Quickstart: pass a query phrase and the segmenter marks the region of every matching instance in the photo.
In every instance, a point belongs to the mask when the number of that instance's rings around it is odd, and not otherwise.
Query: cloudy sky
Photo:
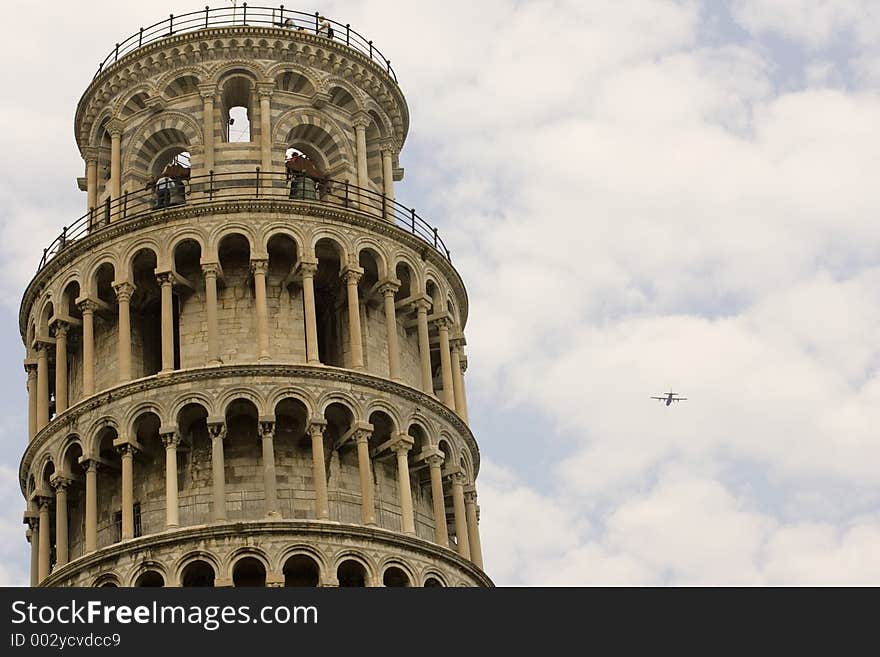
[[[486,569],[499,585],[677,584],[880,584],[880,184],[880,5],[868,0],[588,0],[447,2],[329,1],[319,9],[366,34],[391,58],[411,108],[412,126],[401,160],[407,174],[396,195],[438,224],[470,291],[468,387],[472,422],[482,453],[479,491]],[[87,3],[8,3],[3,27],[0,118],[0,369],[0,583],[25,584],[28,558],[16,472],[26,438],[23,350],[17,331],[18,303],[45,243],[85,207],[74,180],[84,172],[71,131],[75,104],[107,50],[141,25],[202,6],[97,0]],[[690,398],[670,409],[648,398],[671,387]]]

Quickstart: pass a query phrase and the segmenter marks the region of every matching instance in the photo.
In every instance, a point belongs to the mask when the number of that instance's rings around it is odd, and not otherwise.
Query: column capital
[[[317,273],[318,265],[317,261],[299,261],[296,266],[296,272],[303,277],[313,277]]]
[[[394,442],[389,445],[389,448],[396,453],[405,452],[409,452],[414,445],[414,438],[406,434],[398,434]]]
[[[353,114],[352,120],[352,125],[356,128],[366,129],[370,125],[371,121],[371,116],[366,112],[362,111],[358,111]]]
[[[219,262],[207,262],[201,264],[201,268],[202,272],[205,277],[218,277],[222,272]]]
[[[430,467],[442,468],[443,463],[445,462],[445,456],[441,453],[435,453],[427,455],[424,459]]]
[[[112,136],[121,136],[124,130],[124,123],[121,119],[117,117],[113,117],[105,124],[105,128],[108,133]]]
[[[60,489],[66,489],[69,485],[73,483],[74,479],[63,474],[59,473],[54,473],[50,478],[49,482],[52,487],[56,490],[56,492]]]
[[[212,440],[216,439],[223,440],[226,436],[226,430],[225,419],[208,418],[207,427]]]
[[[169,271],[165,271],[161,272],[156,272],[156,279],[160,286],[164,287],[167,286],[171,287],[174,281],[174,276],[173,272]]]
[[[311,417],[308,422],[308,430],[309,434],[313,437],[317,434],[323,437],[323,433],[326,428],[327,424],[327,420],[322,417]]]
[[[433,325],[439,330],[449,330],[453,325],[453,321],[449,316],[445,315],[440,315],[432,320]]]
[[[80,456],[78,461],[80,465],[85,471],[90,472],[97,472],[100,462],[94,458],[89,457],[85,456]]]
[[[55,333],[55,337],[66,337],[70,327],[70,324],[65,320],[60,318],[56,318],[52,323],[51,327],[54,328]]]
[[[271,98],[271,97],[276,89],[276,86],[274,82],[261,82],[256,84],[257,91],[260,98]]]
[[[132,443],[127,441],[118,443],[118,445],[114,440],[114,447],[121,457],[129,456],[133,457],[136,452],[139,451],[138,446]]]
[[[383,156],[387,154],[387,155],[392,157],[400,151],[400,146],[395,140],[388,138],[379,143],[379,148],[380,152]]]
[[[453,485],[459,485],[464,486],[466,483],[466,477],[464,471],[458,470],[448,474],[447,477]]]
[[[171,448],[175,448],[179,445],[180,439],[176,429],[172,429],[164,431],[163,432],[160,427],[160,438],[166,449]]]
[[[432,303],[431,299],[427,295],[423,295],[414,299],[411,303],[413,308],[418,312],[426,312],[431,309]]]
[[[99,148],[95,147],[88,146],[82,148],[81,153],[83,158],[87,164],[97,163],[99,156]]]
[[[136,289],[136,286],[130,282],[126,281],[122,281],[113,283],[113,288],[117,298],[117,302],[129,302]]]
[[[250,272],[253,274],[260,273],[264,275],[268,272],[268,259],[256,258],[258,259],[250,259]]]
[[[77,308],[83,313],[93,313],[98,310],[100,306],[96,300],[85,298],[87,299],[82,299],[77,302]]]
[[[459,350],[460,354],[463,354],[465,344],[467,344],[464,335],[458,332],[455,336],[450,336],[450,346],[451,348]]]
[[[380,282],[378,289],[379,293],[385,296],[392,296],[400,289],[401,283],[398,279],[395,278],[389,279]]]
[[[47,511],[52,501],[50,496],[45,494],[40,494],[35,497],[35,501],[41,513],[45,508]]]
[[[477,504],[477,495],[476,490],[472,487],[466,487],[464,491],[464,496],[466,504]]]
[[[29,378],[36,376],[37,372],[38,364],[36,359],[25,359],[23,362],[23,367]]]
[[[352,283],[357,284],[363,276],[364,272],[363,268],[347,265],[341,270],[340,277],[348,284]]]
[[[276,422],[274,416],[268,416],[266,417],[260,417],[258,423],[258,428],[261,438],[275,439],[274,437]]]
[[[198,90],[200,95],[203,100],[209,100],[214,101],[216,96],[216,85],[213,83],[202,83],[198,85]]]

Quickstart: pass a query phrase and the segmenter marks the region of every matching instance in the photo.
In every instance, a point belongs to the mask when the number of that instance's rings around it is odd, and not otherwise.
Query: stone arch
[[[325,79],[323,85],[329,98],[329,104],[346,112],[353,114],[364,109],[364,98],[362,93],[357,88],[345,81],[336,77]]]
[[[37,335],[41,337],[48,338],[49,336],[50,319],[55,315],[55,310],[54,297],[50,295],[46,295],[41,304],[38,316],[37,329],[38,327]]]
[[[343,267],[350,262],[349,257],[351,251],[346,238],[342,233],[332,228],[326,227],[321,227],[313,232],[310,237],[309,246],[309,256],[317,259],[316,247],[319,241],[326,240],[334,245],[340,263],[340,267]]]
[[[272,571],[272,566],[271,561],[267,554],[259,548],[251,546],[241,546],[228,554],[224,560],[222,570],[231,581],[236,563],[248,557],[256,559],[262,564],[267,575]]]
[[[268,253],[268,246],[273,237],[280,235],[286,236],[293,240],[296,247],[296,257],[297,261],[302,260],[307,241],[305,236],[296,226],[292,226],[289,222],[273,222],[263,227],[261,232],[258,244],[262,247],[262,253]]]
[[[168,421],[178,422],[181,411],[187,406],[191,404],[202,406],[207,413],[208,417],[214,416],[216,413],[213,400],[209,394],[197,391],[189,391],[176,396],[169,406],[169,412]]]
[[[104,252],[93,259],[93,264],[88,268],[86,277],[80,287],[80,294],[84,297],[90,297],[97,294],[97,290],[96,281],[98,272],[103,265],[108,265],[114,270],[114,275],[118,278],[118,271],[120,273],[119,262],[115,254],[108,252]]]
[[[167,75],[166,80],[156,85],[158,86],[164,99],[171,100],[190,95],[199,93],[200,77],[200,73],[193,70],[178,70],[174,71],[175,77],[169,80]]]
[[[203,550],[196,550],[187,553],[179,558],[173,569],[175,580],[179,586],[184,586],[183,576],[188,566],[197,562],[203,562],[212,568],[214,583],[222,571],[221,564],[218,558],[213,553]]]
[[[118,280],[126,280],[135,283],[134,266],[134,262],[139,255],[145,252],[153,253],[156,263],[155,269],[161,270],[168,261],[168,254],[164,246],[159,244],[156,240],[151,237],[140,238],[127,248],[123,255],[121,260],[124,264],[123,274],[125,277]]]
[[[364,105],[363,110],[371,115],[372,120],[376,123],[380,133],[384,137],[391,137],[394,133],[394,127],[392,122],[383,108],[370,98],[366,98]]]
[[[169,581],[168,570],[166,566],[162,562],[154,560],[146,560],[138,564],[130,570],[127,580],[127,586],[132,587],[140,586],[137,583],[138,578],[149,572],[157,572],[162,576],[163,582],[163,586],[167,586]]]
[[[120,426],[116,418],[109,416],[104,416],[92,422],[86,434],[85,442],[87,446],[86,453],[89,457],[94,457],[98,456],[98,451],[100,447],[99,440],[103,429],[108,428],[112,428],[119,437],[120,433]]]
[[[383,586],[389,586],[386,580],[389,570],[394,569],[398,569],[408,578],[408,582],[404,586],[412,587],[416,585],[415,583],[419,581],[412,568],[397,556],[393,556],[385,559],[377,569],[382,575],[382,580]]]
[[[151,98],[157,96],[156,91],[150,82],[146,82],[130,89],[123,95],[121,95],[113,105],[113,114],[118,116],[123,119],[142,111],[148,107],[147,101]]]
[[[409,254],[402,252],[397,252],[393,258],[395,278],[401,279],[398,274],[399,268],[403,265],[406,269],[410,278],[410,295],[414,295],[420,293],[424,286],[422,273],[420,268]]]
[[[272,392],[267,400],[267,413],[274,414],[278,404],[286,399],[291,399],[303,404],[307,412],[307,417],[313,417],[315,414],[315,406],[314,401],[311,395],[306,389],[292,386],[285,386],[285,387]]]
[[[241,75],[249,78],[255,83],[268,81],[266,73],[262,66],[256,61],[245,59],[235,59],[231,60],[227,60],[223,63],[209,69],[204,77],[205,81],[214,84],[217,89],[230,77],[234,75]]]
[[[179,78],[189,76],[197,79],[201,83],[207,79],[205,68],[198,66],[176,66],[155,80],[154,86],[156,94],[161,94],[167,99],[173,98],[166,95],[167,88]]]
[[[322,83],[310,68],[287,62],[272,65],[266,72],[266,76],[274,81],[277,89],[282,92],[295,93],[310,97],[315,94]]]
[[[116,117],[113,106],[107,106],[97,114],[90,127],[88,135],[88,145],[94,147],[100,147],[103,140],[103,134],[105,130],[106,123],[110,120]]]
[[[318,402],[317,406],[322,416],[326,413],[328,407],[336,402],[348,408],[352,415],[353,421],[362,421],[364,417],[362,406],[352,394],[344,391],[334,390],[323,393]]]
[[[336,555],[333,562],[333,574],[338,578],[339,568],[347,561],[353,561],[359,564],[364,570],[365,580],[364,585],[368,586],[377,581],[375,566],[370,558],[365,554],[358,550],[352,549],[346,549]]]
[[[277,572],[283,572],[284,565],[290,558],[301,555],[309,557],[315,561],[319,568],[319,573],[323,574],[327,569],[328,565],[325,556],[321,551],[310,545],[302,543],[288,546],[280,552],[274,564],[274,570]]]
[[[185,147],[184,150],[191,149],[194,145],[203,145],[203,136],[201,128],[193,118],[180,112],[166,110],[154,119],[145,123],[130,140],[123,164],[123,172],[133,168],[149,175],[150,168],[159,154],[175,147]]]
[[[69,459],[68,457],[77,448],[83,456],[86,452],[84,443],[80,436],[76,433],[72,433],[67,435],[61,443],[58,455],[59,470],[67,476],[73,476],[75,473],[68,471]]]
[[[437,586],[448,587],[448,583],[445,577],[437,570],[433,569],[429,569],[422,574],[421,587]],[[439,584],[431,584],[427,583],[432,579],[438,580]]]
[[[445,302],[446,290],[443,282],[443,278],[434,270],[430,268],[426,268],[424,278],[425,283],[423,293],[431,297],[434,313],[445,310]],[[431,291],[432,285],[435,289],[434,293]]]
[[[160,425],[170,421],[161,405],[157,402],[153,401],[143,401],[129,408],[126,413],[122,421],[122,425],[125,429],[128,436],[134,436],[137,422],[145,415],[151,413],[157,416],[160,421]]]
[[[273,143],[284,143],[286,147],[292,146],[298,148],[317,164],[325,173],[332,175],[344,168],[353,166],[355,160],[351,144],[342,128],[327,115],[321,112],[305,108],[297,108],[288,111],[277,120],[273,134]]]
[[[105,572],[95,578],[92,585],[93,588],[108,587],[121,587],[119,576],[113,572]]]
[[[368,404],[365,410],[365,416],[368,420],[376,412],[380,412],[386,414],[392,422],[393,427],[392,429],[393,433],[400,433],[405,425],[402,420],[399,410],[393,405],[381,399],[375,399]]]
[[[216,408],[220,415],[226,415],[231,404],[238,400],[245,400],[251,403],[255,406],[258,416],[267,414],[265,400],[258,392],[250,388],[242,387],[235,387],[226,391],[218,400],[216,404]]]
[[[375,261],[377,268],[377,274],[380,281],[389,278],[388,271],[388,259],[382,247],[377,240],[369,237],[360,237],[355,242],[353,246],[353,251],[357,256],[359,263],[363,252],[371,255]]]
[[[220,225],[212,231],[208,237],[208,249],[203,252],[203,257],[214,259],[219,262],[219,248],[222,241],[230,235],[241,234],[248,242],[251,255],[258,253],[256,247],[260,243],[257,238],[253,227],[241,222],[226,222]]]
[[[167,252],[168,256],[169,264],[173,264],[175,251],[183,242],[190,240],[195,242],[199,245],[203,259],[207,251],[207,247],[209,239],[205,232],[197,227],[189,227],[175,232]]]

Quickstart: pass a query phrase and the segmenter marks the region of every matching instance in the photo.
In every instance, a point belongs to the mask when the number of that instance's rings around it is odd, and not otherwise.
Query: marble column
[[[364,272],[360,268],[346,267],[342,273],[342,277],[346,284],[347,292],[348,323],[351,360],[350,366],[354,369],[360,369],[364,368],[362,333],[361,329],[358,284]]]
[[[392,145],[386,144],[381,147],[382,168],[383,178],[383,193],[386,198],[386,212],[385,219],[393,224],[395,220],[393,208],[394,198],[393,171],[393,162],[392,160],[394,151]]]
[[[393,281],[386,281],[378,288],[383,297],[384,310],[386,327],[387,344],[389,368],[389,377],[395,381],[401,381],[400,370],[400,354],[397,330],[397,323],[395,301],[395,294],[399,288],[399,282]]]
[[[395,453],[397,458],[398,480],[398,485],[400,497],[401,519],[403,532],[407,534],[415,534],[414,513],[409,473],[408,454],[413,445],[412,438],[402,433],[397,442],[393,445],[392,449]]]
[[[464,487],[465,477],[463,473],[459,472],[451,475],[452,486],[454,517],[456,532],[457,551],[459,555],[470,560],[470,552],[468,532],[463,487]]]
[[[69,554],[68,511],[67,488],[72,483],[72,479],[62,476],[55,476],[51,482],[55,490],[56,520],[56,567],[64,566],[69,560]]]
[[[271,154],[272,137],[271,132],[271,104],[272,88],[274,88],[274,82],[266,86],[262,86],[258,89],[260,110],[261,144],[261,167],[263,172],[269,173],[272,165]],[[267,175],[266,182],[267,185],[271,185],[271,180]]]
[[[212,476],[213,508],[212,517],[215,522],[226,521],[225,473],[225,466],[223,441],[226,435],[225,423],[220,423],[209,423],[208,427],[212,442]]]
[[[450,321],[444,317],[434,320],[438,330],[441,367],[441,373],[443,389],[443,403],[452,410],[455,411],[454,385],[453,382],[449,336],[449,329]]]
[[[128,443],[117,447],[121,457],[121,534],[122,540],[130,539],[134,537],[133,465],[133,458],[136,450],[133,445]]]
[[[31,552],[30,559],[30,587],[37,587],[39,583],[39,523],[38,518],[31,518],[29,521],[29,527],[25,535],[30,543]]]
[[[302,282],[307,363],[312,364],[320,364],[317,333],[317,325],[314,288],[314,279],[318,266],[318,262],[300,262],[298,267]]]
[[[464,491],[466,510],[467,527],[469,543],[470,557],[472,562],[482,570],[483,564],[479,529],[477,497],[475,489],[471,489]]]
[[[38,539],[38,579],[41,583],[50,573],[50,542],[51,532],[49,516],[51,515],[49,509],[50,501],[48,497],[38,497],[39,511],[39,525],[40,529]]]
[[[362,502],[362,521],[364,525],[372,526],[376,523],[372,470],[368,442],[372,432],[368,430],[357,430],[354,436],[356,442]]]
[[[316,518],[320,520],[329,519],[329,508],[327,490],[323,435],[326,425],[326,420],[320,418],[311,420],[309,426],[309,433],[311,438],[313,463],[313,475],[315,491],[315,506]]]
[[[219,347],[217,291],[217,280],[220,269],[219,263],[206,263],[201,266],[205,280],[205,296],[207,329],[208,365],[218,365],[222,362],[220,356]]]
[[[251,270],[254,280],[258,357],[259,362],[267,362],[270,358],[269,354],[267,297],[266,286],[266,276],[268,268],[268,260],[262,259],[251,260]]]
[[[48,351],[49,343],[41,343],[35,345],[37,360],[37,432],[48,424],[49,420],[49,382]]]
[[[84,460],[80,460],[85,469],[86,489],[85,530],[85,553],[89,553],[94,552],[97,548],[97,477],[98,461],[91,459]]]
[[[90,299],[86,299],[77,304],[82,314],[83,340],[82,348],[83,358],[82,366],[83,398],[93,395],[95,391],[94,368],[94,313],[98,306],[96,302]]]
[[[68,373],[67,350],[67,339],[69,328],[67,322],[60,320],[56,320],[55,325],[55,352],[56,356],[55,379],[55,412],[57,416],[68,408]]]
[[[27,373],[28,413],[28,431],[29,441],[33,439],[36,434],[38,426],[38,411],[37,407],[38,397],[38,388],[37,383],[38,371],[38,366],[36,360],[27,360],[25,363],[25,369]]]
[[[156,277],[161,289],[161,344],[162,368],[161,373],[170,373],[174,371],[174,343],[173,308],[173,274],[169,272],[161,272]]]
[[[277,484],[274,445],[275,420],[260,420],[259,427],[261,437],[264,487],[265,494],[266,516],[270,518],[281,518],[277,494]]]
[[[370,122],[369,118],[362,115],[356,117],[353,122],[355,130],[356,144],[357,186],[365,190],[368,186],[367,151],[366,138],[366,129]],[[366,199],[359,199],[358,205],[364,205]]]
[[[414,303],[417,315],[417,324],[422,390],[429,395],[434,395],[430,356],[430,348],[427,316],[427,312],[431,305],[427,299],[417,299]]]
[[[455,405],[456,412],[462,419],[466,423],[468,423],[468,418],[465,388],[463,374],[464,370],[462,361],[464,360],[463,349],[463,339],[459,338],[451,341],[451,360]]]
[[[215,90],[213,84],[198,85],[203,104],[202,125],[202,130],[204,146],[204,154],[205,172],[206,174],[214,168],[214,132],[215,128],[214,111],[214,104]]]
[[[179,527],[179,504],[177,450],[179,438],[176,431],[160,431],[160,436],[165,449],[166,516],[166,528],[171,529]]]
[[[91,147],[87,147],[83,149],[83,153],[86,163],[87,206],[87,210],[91,210],[95,208],[97,204],[98,179],[97,175],[98,149]]]
[[[433,511],[435,527],[435,542],[444,547],[448,547],[449,543],[445,507],[445,503],[442,479],[441,468],[445,458],[442,455],[436,454],[427,458],[430,470],[430,475]]]
[[[111,137],[110,188],[111,201],[115,201],[121,197],[121,145],[122,127],[121,122],[112,119],[108,124],[108,131]],[[111,211],[111,215],[117,211],[115,209]]]
[[[132,380],[132,355],[130,309],[130,301],[136,287],[129,282],[124,281],[113,285],[118,305],[118,336],[119,374],[118,379],[119,383],[125,383]]]

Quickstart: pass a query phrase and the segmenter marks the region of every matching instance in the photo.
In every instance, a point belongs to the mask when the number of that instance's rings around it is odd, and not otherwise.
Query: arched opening
[[[400,286],[395,294],[395,301],[406,299],[412,296],[412,276],[410,268],[408,264],[404,262],[400,262],[396,265],[395,272],[395,276],[400,282]]]
[[[363,565],[358,561],[351,559],[347,559],[340,564],[337,569],[337,578],[339,583],[339,587],[366,587],[366,571]]]
[[[330,99],[328,103],[349,113],[353,113],[357,111],[358,107],[352,95],[345,89],[341,87],[334,87],[329,90]]]
[[[318,241],[315,247],[315,253],[318,260],[318,269],[314,279],[319,359],[321,363],[339,367],[344,366],[345,360],[344,341],[345,343],[347,310],[344,286],[340,277],[342,257],[342,248],[332,240],[324,238]]]
[[[439,333],[437,329],[434,325],[429,325],[429,337],[431,345],[430,356],[431,368],[433,383],[433,388],[437,397],[443,399],[443,386],[440,351],[439,344]],[[440,295],[439,289],[433,281],[428,280],[426,284],[426,293],[431,298],[432,306],[429,314],[439,313],[440,309],[439,299]]]
[[[181,575],[181,587],[213,587],[215,580],[215,572],[212,566],[207,562],[203,560],[196,560],[187,564],[184,568]]]
[[[133,469],[134,513],[134,537],[158,532],[165,528],[166,499],[165,476],[165,449],[160,438],[159,431],[161,420],[154,412],[147,412],[138,416],[133,425],[134,436],[142,448],[135,455],[135,465]]]
[[[437,577],[429,576],[424,583],[424,588],[433,587],[446,587]]]
[[[283,567],[283,572],[285,580],[285,587],[318,587],[320,579],[320,569],[318,563],[312,558],[306,555],[300,554],[291,557],[286,561]]]
[[[200,335],[207,320],[204,299],[204,281],[201,268],[201,257],[202,253],[200,244],[195,239],[186,239],[176,245],[173,252],[174,270],[185,283],[177,285],[178,291],[174,296],[176,307],[175,323],[178,335]],[[200,366],[208,360],[206,339],[197,339],[189,342],[185,350],[179,350],[180,368]]]
[[[265,512],[263,497],[265,493],[262,468],[253,464],[262,464],[262,452],[258,429],[258,410],[250,400],[240,398],[233,401],[227,406],[225,414],[226,432],[227,437],[224,444],[224,456],[227,508],[227,515],[230,520],[247,520],[263,516]]]
[[[161,573],[155,570],[146,570],[137,577],[134,584],[135,587],[162,587],[165,585],[164,578]]]
[[[120,118],[126,118],[147,108],[148,95],[144,92],[139,92],[130,97],[120,111]]]
[[[170,82],[165,88],[164,92],[167,97],[172,98],[198,93],[199,91],[199,79],[193,75],[183,75]]]
[[[223,320],[225,314],[223,309],[235,309],[234,313],[230,310],[226,317],[233,320],[218,335],[220,345],[221,361],[226,362],[257,360],[256,330],[255,305],[250,268],[251,248],[249,240],[241,233],[233,233],[223,237],[218,246],[218,256],[223,275],[217,282],[218,307]],[[247,295],[242,295],[242,291],[248,291]]]
[[[385,137],[382,127],[381,121],[373,111],[369,111],[371,121],[366,130],[367,156],[367,163],[368,179],[375,185],[381,188],[383,184],[382,176],[383,172],[381,151],[380,147]]]
[[[411,424],[406,433],[413,438],[413,444],[407,455],[410,475],[411,492],[415,514],[417,534],[426,539],[432,540],[434,527],[433,508],[433,501],[431,495],[430,470],[425,465],[423,452],[427,451],[430,447],[428,438],[423,428],[417,424]]]
[[[301,519],[314,517],[314,500],[303,497],[299,492],[308,487],[304,484],[313,476],[311,439],[307,431],[308,410],[302,402],[293,398],[284,398],[275,405],[275,435],[273,440],[276,463],[276,477],[279,509],[283,517]]]
[[[283,344],[274,347],[277,354],[276,358],[298,362],[305,362],[305,340],[303,304],[299,285],[294,285],[291,275],[298,260],[298,244],[288,235],[279,233],[271,236],[267,243],[268,267],[266,276],[267,296],[267,306],[269,317],[273,318],[275,335],[280,337],[279,332],[283,331]]]
[[[156,278],[157,259],[155,252],[150,249],[142,249],[134,256],[131,267],[135,290],[130,301],[133,375],[137,377],[154,375],[162,369],[161,320],[161,290]],[[179,354],[179,348],[175,348],[175,353]],[[175,367],[180,362],[176,360]]]
[[[209,506],[205,499],[210,493],[213,475],[211,466],[212,444],[207,425],[208,411],[198,403],[185,404],[176,417],[180,442],[178,453],[179,521],[181,526],[185,526],[205,523],[210,520]]]
[[[383,585],[386,587],[411,587],[411,582],[409,577],[404,570],[396,566],[390,566],[383,572]]]
[[[136,153],[132,163],[133,168],[142,172],[147,177],[147,188],[155,190],[152,207],[164,207],[170,205],[183,203],[185,199],[185,183],[190,177],[190,156],[191,146],[188,136],[178,128],[163,128],[150,135]]]
[[[61,462],[61,471],[65,477],[69,478],[71,482],[67,489],[68,531],[68,551],[70,560],[75,559],[83,554],[85,502],[83,471],[79,461],[83,454],[80,444],[76,442],[71,442],[64,452]]]
[[[95,582],[94,587],[97,588],[118,588],[119,586],[118,581],[114,575],[107,574],[99,577]]]
[[[242,75],[233,74],[225,80],[221,88],[221,110],[224,129],[223,134],[225,141],[231,143],[252,142],[251,120],[252,114],[254,89],[252,80]]]
[[[118,435],[115,428],[111,426],[105,426],[97,433],[95,445],[98,457],[103,460],[102,466],[97,469],[97,489],[99,493],[97,503],[97,538],[98,548],[105,547],[121,540],[121,459],[113,444]]]
[[[266,571],[265,567],[261,561],[254,557],[244,557],[237,561],[233,569],[233,583],[235,587],[265,587],[266,583]]]

